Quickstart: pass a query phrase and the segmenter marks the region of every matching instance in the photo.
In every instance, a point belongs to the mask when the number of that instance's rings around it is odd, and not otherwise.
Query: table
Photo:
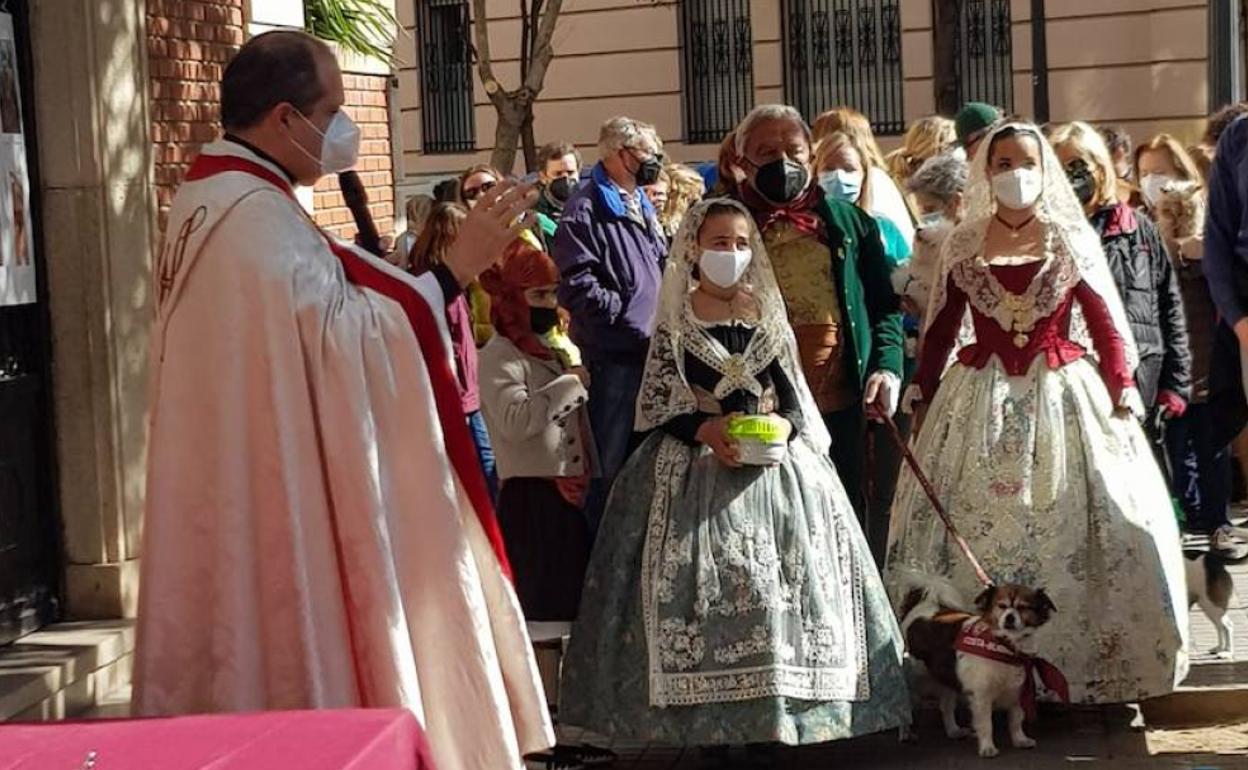
[[[434,770],[426,737],[411,713],[404,710],[325,710],[180,717],[161,719],[108,720],[0,726],[0,770],[81,770],[90,766],[97,770],[263,770]],[[95,755],[94,766],[86,761],[91,751]]]

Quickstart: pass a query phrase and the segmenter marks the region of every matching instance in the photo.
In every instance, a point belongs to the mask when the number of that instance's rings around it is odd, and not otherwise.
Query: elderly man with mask
[[[778,105],[757,106],[739,125],[734,139],[738,168],[743,179],[736,196],[750,208],[761,229],[798,342],[803,370],[832,436],[832,458],[861,520],[865,517],[864,465],[866,420],[893,416],[897,408],[904,351],[901,316],[878,226],[870,215],[852,204],[829,196],[812,179],[810,129],[795,108]]]
[[[595,532],[613,480],[627,458],[632,435],[633,417],[651,332],[668,245],[653,207],[642,188],[655,182],[663,168],[662,144],[653,126],[625,117],[616,117],[603,124],[599,138],[600,161],[592,171],[591,178],[566,201],[551,253],[561,273],[558,302],[571,315],[571,332],[590,375],[589,416],[597,447],[599,477],[592,481],[585,512]]]
[[[437,766],[446,770],[521,770],[522,756],[553,744],[551,726],[488,493],[459,404],[444,310],[470,278],[494,262],[529,219],[532,190],[503,182],[479,200],[442,266],[417,279],[322,232],[299,205],[293,190],[355,165],[361,135],[344,110],[343,78],[328,46],[301,32],[283,31],[256,36],[229,63],[220,89],[225,139],[204,147],[173,202],[168,233],[156,266],[156,316],[152,339],[151,427],[134,700],[137,715],[349,707],[407,707],[427,730]]]

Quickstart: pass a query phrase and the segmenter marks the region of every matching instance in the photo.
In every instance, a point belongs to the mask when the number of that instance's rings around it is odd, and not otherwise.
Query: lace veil
[[[645,431],[655,429],[677,416],[698,410],[698,400],[686,377],[684,364],[686,353],[691,353],[725,377],[714,394],[721,399],[725,391],[741,388],[759,395],[757,376],[777,357],[798,394],[804,424],[799,440],[806,440],[820,455],[827,452],[831,441],[800,367],[796,340],[787,319],[786,309],[760,234],[749,211],[743,205],[725,198],[700,202],[687,213],[673,241],[661,288],[657,313],[636,410],[636,430]],[[709,335],[691,312],[690,294],[697,284],[692,272],[700,252],[697,242],[698,232],[712,207],[737,208],[749,223],[752,259],[743,279],[752,292],[761,310],[761,320],[746,352],[733,356]]]
[[[1134,372],[1140,360],[1121,298],[1108,266],[1099,235],[1092,229],[1054,151],[1034,125],[1014,122],[996,128],[984,141],[973,162],[966,192],[964,221],[948,236],[941,250],[940,265],[933,287],[926,323],[930,325],[947,302],[947,288],[949,277],[966,293],[973,308],[1010,330],[1008,311],[1000,302],[990,301],[990,293],[984,290],[988,271],[981,258],[987,229],[995,214],[996,204],[987,167],[990,144],[999,132],[1009,128],[1034,136],[1041,147],[1043,186],[1035,214],[1044,227],[1045,264],[1041,269],[1047,273],[1037,297],[1037,310],[1042,316],[1051,314],[1075,285],[1083,281],[1105,302],[1116,327],[1123,340],[1129,369]],[[1070,337],[1095,357],[1095,350],[1079,303],[1074,304]],[[975,340],[969,313],[964,316],[959,341],[960,346]]]

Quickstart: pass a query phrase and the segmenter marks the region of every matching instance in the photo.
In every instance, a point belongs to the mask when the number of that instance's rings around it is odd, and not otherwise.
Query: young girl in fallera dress
[[[799,367],[795,342],[764,246],[746,209],[733,202],[707,201],[693,207],[677,236],[667,268],[636,415],[636,428],[653,431],[616,480],[591,560],[564,671],[561,720],[615,737],[684,745],[805,744],[846,738],[896,727],[909,721],[909,697],[901,669],[902,641],[870,554],[828,453],[829,438]],[[779,432],[758,456],[750,439],[735,440],[738,415],[761,416]]]

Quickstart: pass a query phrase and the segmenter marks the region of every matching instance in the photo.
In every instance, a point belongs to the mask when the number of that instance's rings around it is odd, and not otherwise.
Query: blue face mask
[[[822,173],[819,178],[820,184],[825,193],[837,199],[852,203],[856,203],[861,193],[864,176],[862,172],[851,172],[838,169]]]

